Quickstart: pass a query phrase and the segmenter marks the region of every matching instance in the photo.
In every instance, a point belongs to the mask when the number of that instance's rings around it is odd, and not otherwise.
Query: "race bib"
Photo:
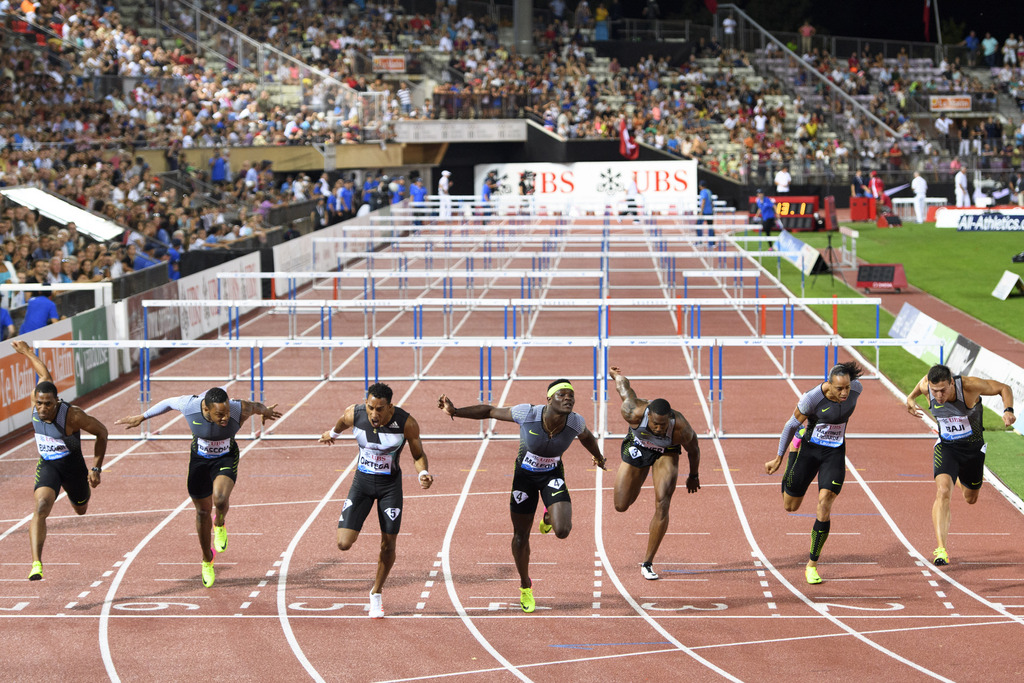
[[[559,464],[559,458],[555,458],[543,457],[530,452],[527,452],[522,461],[522,467],[527,470],[537,472],[544,472],[553,470]]]
[[[810,438],[811,442],[822,446],[831,447],[840,447],[843,443],[846,424],[822,424],[820,423],[815,425]]]
[[[971,436],[972,430],[967,416],[946,416],[937,419],[941,438],[948,441],[953,441],[965,438]]]
[[[359,460],[357,468],[361,472],[369,474],[391,474],[392,457],[390,453],[365,449],[360,451]]]
[[[634,439],[637,444],[653,452],[658,453],[664,453],[665,451],[664,447],[638,437],[634,435]]]
[[[197,454],[202,457],[207,458],[215,458],[220,457],[226,454],[230,451],[230,439],[218,440],[210,440],[197,438]]]
[[[46,460],[57,460],[69,455],[70,451],[62,439],[57,438],[42,434],[36,433],[35,435],[37,447],[40,457]]]

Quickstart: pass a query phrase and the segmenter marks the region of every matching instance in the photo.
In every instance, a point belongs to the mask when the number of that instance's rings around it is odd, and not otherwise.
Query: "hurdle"
[[[675,316],[677,336],[693,339],[704,337],[702,314],[709,311],[753,311],[757,318],[751,325],[761,337],[770,337],[767,328],[767,311],[781,310],[781,339],[795,337],[795,316],[797,308],[815,305],[846,306],[876,306],[876,336],[880,336],[880,297],[727,297],[712,298],[596,298],[592,299],[486,298],[359,299],[343,300],[151,300],[142,302],[145,318],[149,307],[194,307],[227,308],[229,337],[240,341],[240,312],[242,308],[284,308],[290,311],[308,310],[319,314],[320,341],[344,339],[333,334],[333,312],[359,310],[364,313],[364,340],[387,339],[377,334],[376,311],[380,309],[413,314],[412,339],[424,339],[424,314],[429,311],[442,313],[443,338],[450,338],[454,331],[454,310],[504,310],[504,339],[524,338],[518,331],[526,329],[519,323],[519,317],[547,308],[597,310],[597,338],[610,338],[610,310],[664,310]],[[298,338],[297,325],[289,321],[289,339]]]
[[[113,304],[112,286],[112,282],[86,283],[66,283],[60,284],[18,283],[8,282],[0,285],[0,295],[6,295],[9,306],[13,294],[17,292],[32,292],[47,291],[53,294],[59,294],[71,291],[92,291],[94,295],[94,307],[98,308]]]
[[[332,280],[335,299],[344,287],[339,286],[339,280],[362,280],[361,293],[365,301],[376,299],[377,281],[397,278],[397,286],[385,289],[396,289],[403,294],[408,291],[410,279],[424,279],[424,286],[416,291],[430,288],[428,281],[440,281],[443,298],[454,298],[454,280],[465,281],[466,296],[472,299],[476,280],[492,281],[498,279],[519,279],[520,297],[532,298],[534,290],[542,288],[541,281],[555,279],[598,279],[597,296],[607,295],[607,273],[603,270],[558,270],[516,269],[493,270],[485,266],[483,270],[476,270],[473,263],[468,263],[464,270],[445,269],[441,270],[387,270],[381,271],[370,268],[341,271],[303,272],[301,276],[313,279]],[[297,277],[295,272],[238,273],[217,273],[218,282],[222,279],[275,279],[283,277]],[[502,285],[488,282],[487,289],[514,289],[515,285]],[[568,288],[564,286],[548,283],[543,286],[548,289]]]
[[[226,378],[230,381],[248,381],[249,400],[265,402],[266,383],[288,378],[265,375],[265,349],[275,350],[332,347],[362,350],[363,376],[336,377],[329,371],[326,377],[312,379],[361,382],[364,392],[373,381],[478,381],[480,402],[493,401],[495,381],[547,381],[551,377],[522,375],[506,364],[499,374],[495,373],[493,349],[503,349],[505,355],[533,348],[558,348],[569,354],[576,352],[590,359],[594,420],[597,434],[610,437],[604,408],[608,401],[608,352],[610,348],[644,349],[657,348],[678,348],[683,354],[696,349],[695,373],[660,373],[656,376],[635,375],[635,379],[694,380],[705,383],[710,414],[709,432],[701,436],[725,436],[723,417],[726,406],[726,380],[825,379],[831,364],[837,363],[839,348],[876,347],[910,345],[938,347],[940,358],[944,356],[944,342],[909,341],[901,339],[850,339],[829,335],[779,339],[756,339],[737,337],[723,337],[696,339],[596,339],[592,337],[556,339],[514,339],[468,338],[464,339],[316,340],[35,340],[34,348],[87,348],[140,349],[140,359],[146,359],[153,348],[189,350],[216,349],[249,350],[249,372]],[[797,374],[793,365],[788,373],[741,375],[724,373],[725,349],[735,347],[784,349],[815,348],[823,349],[824,362],[822,374]],[[475,351],[479,362],[477,375],[427,375],[421,359],[411,376],[382,375],[379,354],[382,349],[405,349],[417,355],[427,348],[448,349],[460,348]],[[151,402],[152,369],[147,362],[139,362],[140,405],[147,407]],[[258,434],[254,422],[250,425],[252,438],[316,440],[320,434],[274,435],[272,427]],[[144,438],[189,439],[191,435],[151,434],[146,424],[141,431]],[[212,381],[211,378],[158,376],[157,381]],[[879,434],[860,434],[860,438],[907,438],[907,435]],[[736,438],[775,438],[777,434],[732,434]],[[702,372],[700,356],[706,348],[708,357],[708,373]],[[451,438],[474,438],[479,434],[447,436]],[[934,439],[931,433],[912,437]],[[879,375],[870,375],[861,379],[877,380]],[[508,435],[502,438],[515,439],[518,435]]]
[[[859,232],[844,226],[840,226],[841,241],[840,252],[841,267],[855,268],[858,264],[857,255],[857,240],[859,237]]]

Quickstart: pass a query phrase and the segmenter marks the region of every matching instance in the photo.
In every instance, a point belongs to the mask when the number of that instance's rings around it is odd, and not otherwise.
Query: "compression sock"
[[[818,561],[823,547],[828,536],[830,528],[830,521],[823,521],[815,520],[811,534],[811,545],[809,558],[813,561]]]

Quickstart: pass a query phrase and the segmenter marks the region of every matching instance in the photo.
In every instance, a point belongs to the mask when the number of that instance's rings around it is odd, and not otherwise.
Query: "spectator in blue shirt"
[[[28,302],[24,320],[19,331],[22,335],[44,327],[59,320],[59,314],[56,306],[50,298],[51,293],[48,289],[42,291]]]
[[[6,308],[0,308],[0,340],[8,339],[15,336],[16,332],[14,324],[9,312]]]
[[[171,239],[171,245],[166,252],[168,267],[168,276],[171,281],[179,279],[180,275],[179,263],[181,258],[180,253],[182,249],[182,240],[176,237]]]
[[[405,182],[404,176],[400,176],[394,181],[395,188],[391,193],[390,203],[394,204],[399,202],[406,198],[407,194],[407,188]]]
[[[136,244],[132,243],[127,246],[127,258],[130,260],[133,270],[140,270],[156,264],[157,262],[148,257],[145,253],[139,250]]]
[[[756,198],[756,207],[755,218],[760,216],[762,224],[762,234],[770,237],[772,229],[777,227],[775,204],[774,200],[769,197],[765,196],[762,190],[758,188]]]
[[[980,41],[974,31],[970,31],[968,35],[959,45],[967,48],[967,56],[968,66],[973,67],[976,65],[978,53],[980,45]]]
[[[222,153],[218,150],[213,158],[209,160],[210,168],[210,179],[213,184],[219,186],[223,185],[229,181],[230,175],[230,171],[228,161]]]
[[[698,197],[700,212],[701,216],[712,216],[714,213],[713,199],[710,191],[707,187],[705,181],[701,180],[699,184],[700,191]],[[709,224],[708,235],[710,238],[715,236],[714,228],[709,226],[712,224],[713,219],[709,218],[698,219],[698,225]],[[697,237],[703,236],[703,228],[697,227]]]
[[[340,192],[340,203],[338,209],[344,219],[352,218],[355,214],[354,203],[354,191],[353,193],[354,182],[352,178],[345,180],[342,190]]]
[[[367,173],[363,184],[362,201],[365,204],[371,203],[374,192],[378,186],[379,182],[376,175],[371,173]]]
[[[417,176],[413,181],[409,191],[415,216],[421,215],[421,210],[417,208],[422,206],[425,200],[427,193],[427,189],[424,183],[422,176]],[[421,225],[422,221],[417,218],[414,222],[415,225]]]

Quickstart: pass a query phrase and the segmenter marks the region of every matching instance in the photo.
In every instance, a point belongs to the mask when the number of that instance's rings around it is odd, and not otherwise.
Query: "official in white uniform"
[[[919,224],[924,223],[927,214],[926,201],[928,186],[927,181],[921,176],[919,172],[915,171],[913,179],[911,183],[911,188],[914,194],[914,206],[917,222]]]
[[[962,168],[957,171],[954,178],[955,194],[957,207],[966,207],[970,205],[967,178]]]
[[[787,167],[782,167],[776,174],[774,178],[774,183],[776,186],[777,194],[782,194],[789,193],[792,179]]]
[[[450,193],[450,188],[451,182],[450,180],[451,172],[447,170],[443,170],[438,185],[438,191],[440,206],[439,217],[442,219],[450,219],[452,215],[452,201]]]

